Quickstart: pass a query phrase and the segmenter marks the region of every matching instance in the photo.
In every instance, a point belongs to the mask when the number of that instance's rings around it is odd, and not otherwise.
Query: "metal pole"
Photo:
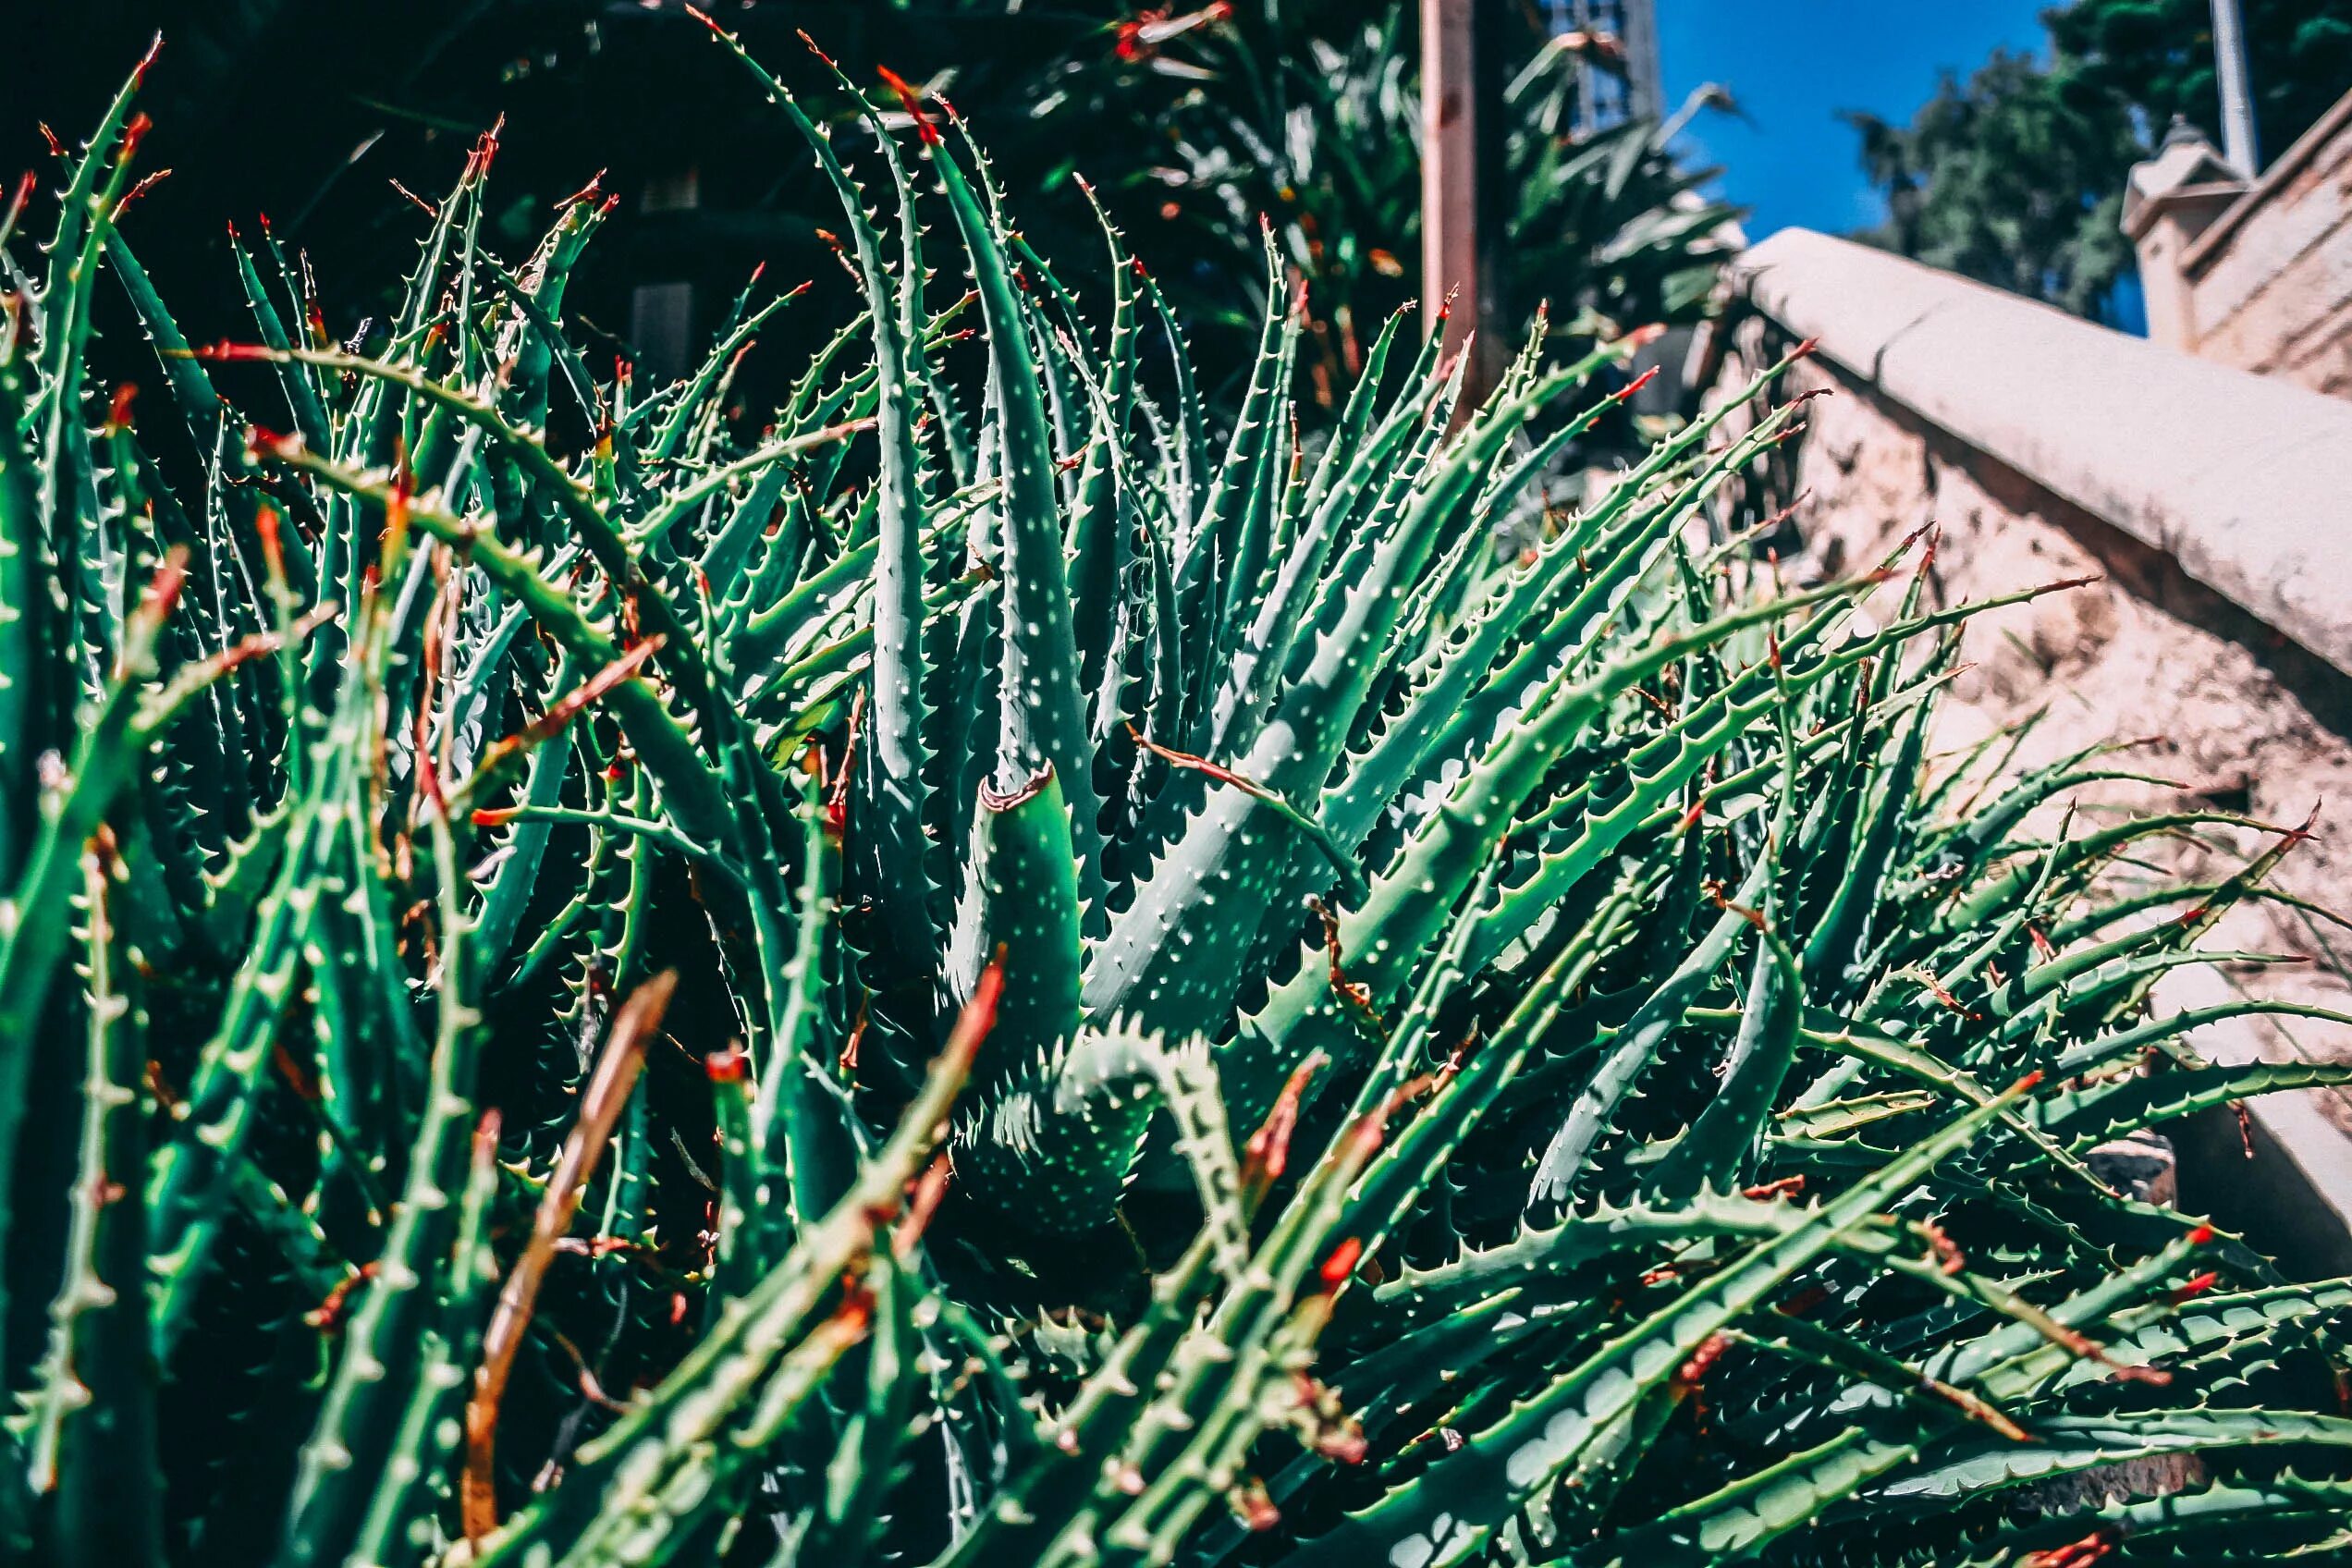
[[[2238,0],[2211,0],[2212,28],[2225,159],[2250,180],[2260,174],[2259,156]]]
[[[1613,124],[1611,102],[1620,85],[1597,64],[1588,42],[1605,35],[1615,35],[1618,31],[1610,6],[1599,0],[1573,0],[1571,21],[1573,28],[1586,35],[1589,46],[1579,55],[1576,68],[1575,132],[1587,138]]]
[[[1622,39],[1625,58],[1625,115],[1630,119],[1661,119],[1665,113],[1654,0],[1626,0],[1621,7]]]

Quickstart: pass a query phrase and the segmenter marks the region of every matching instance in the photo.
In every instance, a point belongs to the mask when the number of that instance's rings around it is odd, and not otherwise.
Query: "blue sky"
[[[1661,58],[1670,111],[1692,89],[1710,80],[1729,87],[1754,124],[1720,114],[1703,115],[1687,139],[1693,156],[1725,167],[1722,194],[1755,210],[1746,227],[1752,239],[1793,224],[1836,233],[1875,222],[1883,207],[1859,175],[1855,134],[1833,116],[1840,109],[1857,108],[1904,122],[1934,91],[1940,67],[1951,67],[1965,75],[1999,45],[2041,53],[2047,40],[2037,16],[2052,0],[1658,0]]]

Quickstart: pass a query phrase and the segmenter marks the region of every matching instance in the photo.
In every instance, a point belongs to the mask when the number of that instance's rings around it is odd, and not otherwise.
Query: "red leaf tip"
[[[796,30],[797,35],[808,49],[821,61],[830,68],[839,69],[838,64],[830,55],[818,45],[805,30]]]
[[[1622,388],[1611,395],[1610,400],[1621,404],[1629,400],[1653,381],[1660,374],[1660,367],[1653,366],[1643,371]]]
[[[2174,1305],[2180,1305],[2210,1289],[2219,1281],[2217,1271],[2208,1270],[2195,1276],[2169,1293],[2169,1300]]]
[[[923,107],[921,92],[897,73],[886,66],[877,66],[876,70],[883,80],[900,99],[906,111],[914,120],[923,141],[927,145],[937,146],[941,143],[941,135]]]
[[[1318,1276],[1326,1292],[1336,1292],[1354,1272],[1363,1254],[1360,1239],[1349,1236],[1341,1241],[1321,1266]]]

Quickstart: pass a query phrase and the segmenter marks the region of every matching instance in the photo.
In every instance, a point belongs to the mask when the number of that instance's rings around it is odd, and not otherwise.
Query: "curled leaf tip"
[[[796,34],[807,48],[822,62],[830,68],[838,70],[839,67],[833,57],[815,43],[812,36],[803,29],[796,29]]]
[[[994,812],[1008,812],[1037,797],[1054,778],[1054,769],[1050,761],[1047,761],[1035,773],[1010,790],[1000,791],[985,780],[977,792],[982,808]]]

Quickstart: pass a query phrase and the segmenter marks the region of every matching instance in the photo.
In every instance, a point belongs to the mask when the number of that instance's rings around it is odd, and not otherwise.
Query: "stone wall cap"
[[[2352,675],[2352,404],[2166,349],[2032,301],[1879,251],[1803,229],[1785,229],[1745,251],[1731,270],[1733,288],[1794,337],[1819,338],[1820,355],[1883,397],[2177,561],[2186,571],[2344,672]]]
[[[2167,213],[2204,208],[2216,214],[2227,212],[2243,199],[2247,188],[2241,180],[2216,181],[2182,185],[2155,195],[2144,197],[2128,190],[2118,227],[2125,236],[2137,244],[2160,216]]]
[[[2248,188],[2244,177],[2228,164],[2201,133],[2176,122],[2158,154],[2133,165],[2126,177],[2121,227],[2136,241],[2161,211],[2187,197],[2207,202],[2224,195],[2235,201]]]
[[[2235,233],[2281,189],[2295,178],[2330,141],[2352,126],[2352,92],[2347,92],[2283,153],[2269,165],[2236,202],[2202,232],[2182,256],[2183,272],[2193,275],[2203,270]]]

